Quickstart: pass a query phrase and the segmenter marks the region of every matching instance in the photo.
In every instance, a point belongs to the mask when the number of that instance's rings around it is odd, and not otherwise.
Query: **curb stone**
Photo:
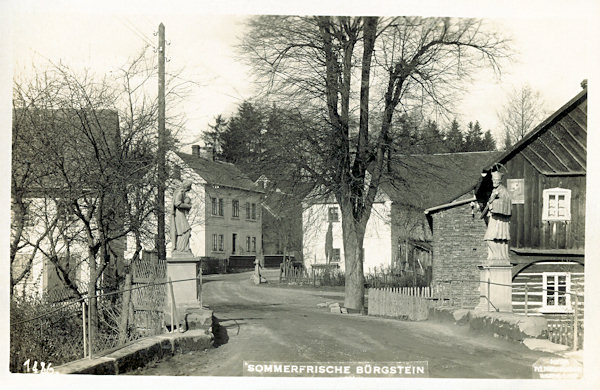
[[[207,349],[213,345],[212,325],[209,329],[193,329],[183,333],[175,332],[148,337],[137,341],[105,356],[90,359],[84,358],[55,367],[55,373],[66,374],[118,375],[144,366],[151,362],[177,353],[181,354],[193,351]],[[215,319],[211,312],[213,324]]]

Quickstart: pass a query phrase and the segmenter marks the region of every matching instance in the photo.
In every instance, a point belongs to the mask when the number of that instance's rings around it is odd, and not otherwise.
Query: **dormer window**
[[[571,189],[553,188],[551,189],[547,189],[543,191],[543,202],[542,221],[571,221]]]

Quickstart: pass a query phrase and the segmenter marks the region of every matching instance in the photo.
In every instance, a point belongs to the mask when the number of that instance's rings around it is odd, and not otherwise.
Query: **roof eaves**
[[[494,163],[502,161],[515,154],[534,137],[555,121],[557,117],[577,103],[585,96],[587,95],[587,87],[586,87],[568,102],[557,110],[537,126],[509,149],[496,159],[490,164],[486,166],[485,171],[488,171],[492,169]]]
[[[476,197],[474,195],[473,197],[466,199],[458,201],[452,202],[437,206],[426,209],[424,212],[427,215],[446,209],[455,207],[463,205],[472,202],[476,201]]]

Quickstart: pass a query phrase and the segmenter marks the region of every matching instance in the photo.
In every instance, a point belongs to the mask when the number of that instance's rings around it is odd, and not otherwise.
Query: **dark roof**
[[[541,123],[523,138],[483,170],[490,170],[494,162],[504,163],[520,153],[533,167],[543,174],[558,175],[586,174],[587,136],[587,87],[581,92]]]
[[[252,181],[233,164],[219,161],[215,161],[201,157],[185,153],[177,152],[176,154],[183,160],[185,164],[191,168],[209,184],[239,189],[256,192],[263,192],[261,188]]]
[[[502,153],[497,151],[449,153],[440,154],[396,156],[391,167],[391,173],[387,174],[381,184],[381,189],[389,195],[393,202],[414,207],[422,210],[456,199],[471,190],[481,176],[481,169],[489,162],[497,158]]]
[[[13,110],[12,127],[12,176],[24,190],[37,194],[47,193],[58,196],[65,187],[64,176],[61,169],[72,175],[79,175],[84,171],[87,178],[94,177],[96,166],[87,163],[86,157],[95,154],[108,161],[119,157],[121,139],[118,114],[115,110],[103,109],[92,110],[67,108],[55,109],[28,109],[18,108]],[[28,180],[22,181],[26,166],[29,170]],[[54,166],[59,162],[65,165],[59,169]]]

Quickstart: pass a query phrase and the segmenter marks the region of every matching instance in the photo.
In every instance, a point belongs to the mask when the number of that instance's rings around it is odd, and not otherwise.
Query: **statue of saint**
[[[190,247],[191,226],[189,225],[188,218],[189,211],[191,210],[191,199],[186,193],[191,190],[192,182],[191,180],[184,180],[180,187],[175,190],[173,196],[173,204],[171,216],[170,232],[172,247],[172,254],[192,254]]]
[[[488,245],[488,260],[509,260],[509,255],[508,250],[510,239],[510,230],[509,226],[511,215],[512,204],[509,192],[502,183],[502,173],[499,171],[492,171],[492,177],[493,189],[483,214],[488,214],[489,217],[487,229],[484,238]]]

